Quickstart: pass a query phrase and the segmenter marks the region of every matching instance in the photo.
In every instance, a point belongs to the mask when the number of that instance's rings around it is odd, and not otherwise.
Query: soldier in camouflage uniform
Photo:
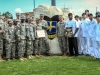
[[[57,24],[57,35],[59,43],[60,48],[62,52],[62,56],[63,54],[65,57],[66,53],[66,46],[67,46],[65,41],[64,32],[66,30],[64,30],[66,23],[65,21],[64,23],[64,20],[63,15],[59,15],[59,22]]]
[[[43,44],[42,46],[42,44],[43,38],[38,38],[37,34],[36,33],[36,31],[35,33],[36,35],[34,36],[36,37],[35,44],[35,56],[38,56],[36,57],[41,56],[41,52]],[[42,30],[42,24],[40,22],[39,18],[36,18],[36,28],[35,26],[36,30]]]
[[[14,23],[15,32],[17,32],[18,30],[18,25],[20,22],[19,21],[21,20],[15,19],[14,18],[13,25]],[[18,47],[17,34],[15,33],[15,37],[16,41],[15,39],[16,43],[15,46],[16,44],[15,51],[16,57],[18,57],[18,51],[17,47]]]
[[[9,60],[12,58],[15,58],[15,45],[16,47],[15,42],[15,29],[13,25],[13,21],[11,21],[10,20],[9,25],[7,29],[6,36],[6,41],[5,45],[6,49],[6,59]]]
[[[27,36],[26,47],[26,54],[29,59],[32,58],[33,51],[34,49],[34,45],[33,45],[35,41],[35,33],[33,27],[32,23],[31,25],[31,20],[33,19],[29,18],[28,19],[28,23],[26,27],[28,29],[26,30],[27,34],[26,32]]]
[[[18,55],[19,59],[23,61],[25,59],[23,57],[25,53],[26,49],[26,28],[25,17],[23,16],[21,16],[21,21],[19,25],[18,26],[17,34],[18,44]]]
[[[0,63],[2,61],[2,57],[1,57],[3,53],[3,36],[4,32],[3,27],[3,21],[0,13]]]
[[[44,15],[42,14],[40,14],[40,22],[42,25],[42,29],[47,30],[48,26],[47,22],[48,21],[44,20]],[[47,40],[47,38],[43,38],[43,42],[45,46],[46,51],[45,52],[46,55],[50,55],[49,54],[50,47],[49,44]]]

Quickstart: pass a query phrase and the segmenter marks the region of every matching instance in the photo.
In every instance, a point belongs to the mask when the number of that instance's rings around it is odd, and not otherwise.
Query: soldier
[[[65,21],[64,23],[64,20],[63,15],[59,15],[59,22],[57,24],[57,28],[56,26],[57,30],[57,35],[59,43],[60,48],[62,52],[62,56],[63,54],[65,57],[66,53],[66,46],[67,46],[65,41],[64,30],[66,23]]]
[[[16,45],[15,49],[16,57],[18,57],[18,48],[17,50],[18,45],[17,36],[16,32],[18,31],[18,24],[20,23],[18,19],[15,19],[13,22],[15,30],[15,38],[16,44],[14,45]]]
[[[71,13],[68,14],[69,19],[66,23],[65,30],[68,26],[69,29],[69,27],[73,29],[72,30],[71,36],[67,36],[69,35],[65,33],[65,36],[69,37],[68,38],[69,51],[70,55],[71,56],[75,55],[76,57],[78,54],[78,50],[77,37],[75,36],[78,30],[78,28],[76,24],[76,21],[73,20],[73,14]]]
[[[31,23],[34,23],[34,16],[31,17],[32,19]]]
[[[27,20],[30,16],[29,17],[29,12],[27,12],[25,13],[25,17]]]
[[[25,60],[24,59],[24,57],[23,59],[26,48],[26,28],[25,17],[23,16],[21,16],[21,21],[19,25],[18,26],[17,36],[18,38],[17,37],[18,41],[18,56],[21,61]]]
[[[43,38],[39,38],[36,33],[36,32],[34,33],[36,34],[35,37],[36,37],[35,44],[35,55],[36,57],[41,56],[41,55],[42,45],[43,47],[42,43],[43,39],[42,41]],[[36,28],[35,26],[36,30],[42,30],[42,24],[40,23],[40,19],[38,18],[36,18]]]
[[[5,45],[6,39],[5,41],[6,37],[4,32],[3,37],[3,58],[7,57],[6,56]],[[3,17],[3,29],[6,33],[7,30],[6,30],[8,26],[7,20],[6,16],[4,19]]]
[[[48,27],[47,21],[45,20],[44,19],[44,15],[42,14],[40,14],[40,22],[42,25],[42,29],[44,29],[46,31]],[[49,44],[47,40],[47,38],[43,38],[43,42],[45,46],[46,50],[45,53],[47,55],[49,55],[49,52],[50,48]]]
[[[27,46],[26,50],[26,54],[29,59],[32,58],[32,55],[34,51],[34,47],[35,39],[35,33],[33,27],[33,25],[31,23],[31,18],[28,18],[28,23],[27,28],[26,32],[27,30],[27,35],[26,48]]]
[[[15,57],[15,29],[13,25],[13,21],[10,21],[8,25],[9,25],[7,29],[6,36],[6,44],[5,42],[6,46],[5,44],[6,48],[6,59],[9,60],[12,58],[13,60]]]
[[[20,13],[16,13],[16,18],[20,23]]]
[[[2,15],[0,13],[0,63],[2,60],[3,48],[3,33],[4,35],[3,24]]]
[[[94,49],[95,51],[94,47],[95,43],[94,44],[95,40],[95,30],[97,22],[94,18],[93,20],[93,14],[91,12],[89,15],[90,22],[89,20],[88,27],[89,38],[88,42],[89,40],[88,44],[89,50],[89,55],[94,56],[94,52],[95,54]]]

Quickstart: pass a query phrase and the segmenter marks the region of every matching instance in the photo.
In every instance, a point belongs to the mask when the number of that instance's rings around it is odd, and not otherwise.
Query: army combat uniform
[[[4,34],[3,26],[3,22],[1,18],[0,20],[0,59],[1,61],[1,56],[3,53],[3,32]]]
[[[64,29],[66,24],[64,21],[60,22],[60,20],[57,24],[57,28],[56,26],[57,30],[57,35],[59,43],[60,48],[63,54],[67,52],[66,51],[67,47],[66,49],[67,46],[64,34],[65,29]]]
[[[43,38],[43,42],[45,46],[46,51],[45,52],[48,56],[50,48],[48,41],[47,40],[47,39],[48,38]],[[40,20],[40,22],[42,25],[42,29],[44,29],[46,31],[48,27],[47,21],[43,20]]]
[[[18,57],[21,58],[24,56],[26,48],[26,24],[24,21],[23,23],[21,22],[18,26],[17,34],[18,44]],[[25,16],[24,18],[22,15],[21,20],[23,19],[25,21]]]
[[[30,23],[28,23],[27,26],[26,32],[27,36],[26,47],[27,47],[26,50],[26,54],[27,56],[32,55],[34,51],[34,47],[35,37],[35,33],[33,27],[34,26]]]
[[[5,45],[6,49],[6,57],[7,59],[14,58],[15,58],[15,45],[16,47],[15,42],[15,29],[13,25],[12,26],[8,26],[6,34],[6,41]],[[11,23],[13,24],[13,22],[8,22]]]
[[[35,43],[35,55],[40,55],[41,53],[42,47],[43,45],[42,44],[43,38],[36,38]],[[36,30],[42,30],[42,24],[38,23],[40,24],[36,24]],[[37,35],[35,31],[36,36],[35,34],[35,38]]]

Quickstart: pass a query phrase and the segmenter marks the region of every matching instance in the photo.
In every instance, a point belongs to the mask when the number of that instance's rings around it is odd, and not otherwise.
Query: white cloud
[[[84,14],[85,9],[81,8],[80,9],[74,10],[75,14],[81,16],[82,14],[83,12]]]
[[[15,12],[19,13],[23,13],[23,12],[20,8],[16,8],[15,11]]]
[[[30,11],[33,12],[33,9]]]

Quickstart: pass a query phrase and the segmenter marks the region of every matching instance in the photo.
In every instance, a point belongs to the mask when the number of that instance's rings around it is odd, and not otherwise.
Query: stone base
[[[61,55],[62,54],[62,50],[61,52],[58,41],[58,38],[54,38],[53,40],[48,39],[50,47],[50,54],[55,55]]]

